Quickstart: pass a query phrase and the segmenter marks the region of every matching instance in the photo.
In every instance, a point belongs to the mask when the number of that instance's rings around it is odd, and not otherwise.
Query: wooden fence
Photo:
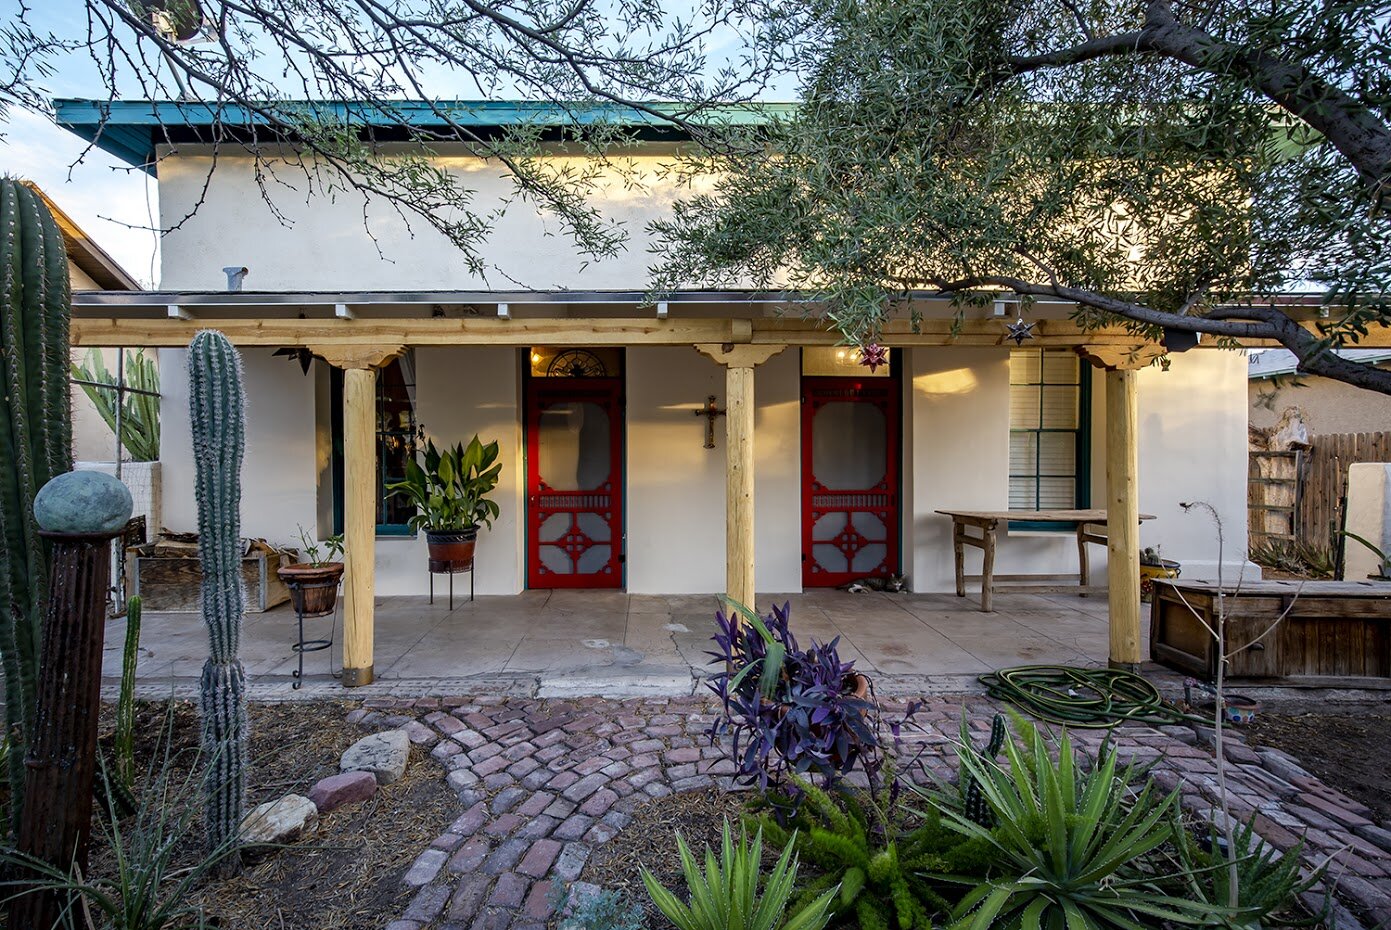
[[[1349,465],[1366,462],[1391,462],[1391,432],[1314,435],[1310,450],[1302,452],[1250,452],[1248,499],[1250,545],[1255,546],[1271,539],[1294,539],[1337,552],[1341,549],[1340,531],[1342,527]]]

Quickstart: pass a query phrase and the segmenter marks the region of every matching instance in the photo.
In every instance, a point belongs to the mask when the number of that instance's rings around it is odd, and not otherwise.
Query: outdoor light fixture
[[[1187,351],[1197,346],[1201,335],[1196,332],[1167,327],[1163,327],[1161,343],[1169,353],[1179,353]]]

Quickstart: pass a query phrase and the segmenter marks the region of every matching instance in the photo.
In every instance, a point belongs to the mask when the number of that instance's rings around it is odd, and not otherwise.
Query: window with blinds
[[[1009,505],[1012,510],[1083,509],[1089,505],[1088,471],[1089,445],[1089,390],[1088,370],[1071,350],[1021,349],[1010,352],[1010,428]]]

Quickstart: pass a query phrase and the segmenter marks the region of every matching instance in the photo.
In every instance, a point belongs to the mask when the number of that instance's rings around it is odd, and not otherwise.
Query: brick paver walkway
[[[371,699],[348,719],[370,730],[400,727],[446,767],[448,782],[460,799],[460,816],[419,855],[402,880],[415,891],[405,912],[386,930],[541,930],[553,915],[557,887],[575,883],[594,848],[613,839],[628,824],[632,811],[647,799],[727,781],[733,766],[704,735],[714,718],[715,704],[700,697],[612,701],[596,698],[556,701],[495,697]],[[1228,778],[1233,815],[1245,820],[1255,812],[1258,832],[1282,851],[1304,838],[1307,862],[1332,858],[1329,875],[1336,888],[1339,930],[1391,926],[1391,833],[1373,824],[1368,809],[1309,775],[1292,759],[1274,750],[1249,748],[1237,739],[1227,746]],[[1127,726],[1116,732],[1121,755],[1155,763],[1155,777],[1166,789],[1182,785],[1186,809],[1210,818],[1216,799],[1216,766],[1208,732],[1182,727]],[[949,735],[957,733],[964,700],[973,726],[984,732],[998,706],[985,697],[932,698],[916,719],[922,729],[908,737],[924,745],[926,762],[940,774],[954,773]],[[1100,733],[1081,730],[1073,736],[1086,749],[1095,749]],[[885,705],[886,715],[901,713],[901,705]]]

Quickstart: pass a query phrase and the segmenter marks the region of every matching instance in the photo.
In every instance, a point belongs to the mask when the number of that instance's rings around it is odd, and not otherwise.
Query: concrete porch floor
[[[620,592],[539,590],[506,597],[479,597],[471,603],[457,598],[452,612],[445,597],[383,597],[376,604],[375,685],[347,692],[329,675],[341,666],[341,616],[331,650],[305,654],[305,694],[434,693],[441,687],[554,696],[692,693],[706,671],[717,600],[711,595],[631,595]],[[759,597],[760,605],[790,601],[793,631],[802,639],[842,637],[841,653],[874,678],[881,693],[972,690],[976,675],[1005,666],[1043,663],[1104,665],[1109,647],[1105,597],[1084,598],[1072,593],[996,593],[996,612],[980,613],[975,598],[940,594],[852,594],[834,589]],[[185,692],[195,686],[208,650],[206,633],[198,614],[151,613],[143,620],[138,674],[142,696]],[[289,693],[296,661],[290,647],[295,638],[295,614],[285,604],[267,613],[246,616],[240,653],[256,695]],[[103,675],[105,686],[118,682],[126,623],[122,620],[107,625]],[[330,618],[306,621],[306,638],[326,636]]]

